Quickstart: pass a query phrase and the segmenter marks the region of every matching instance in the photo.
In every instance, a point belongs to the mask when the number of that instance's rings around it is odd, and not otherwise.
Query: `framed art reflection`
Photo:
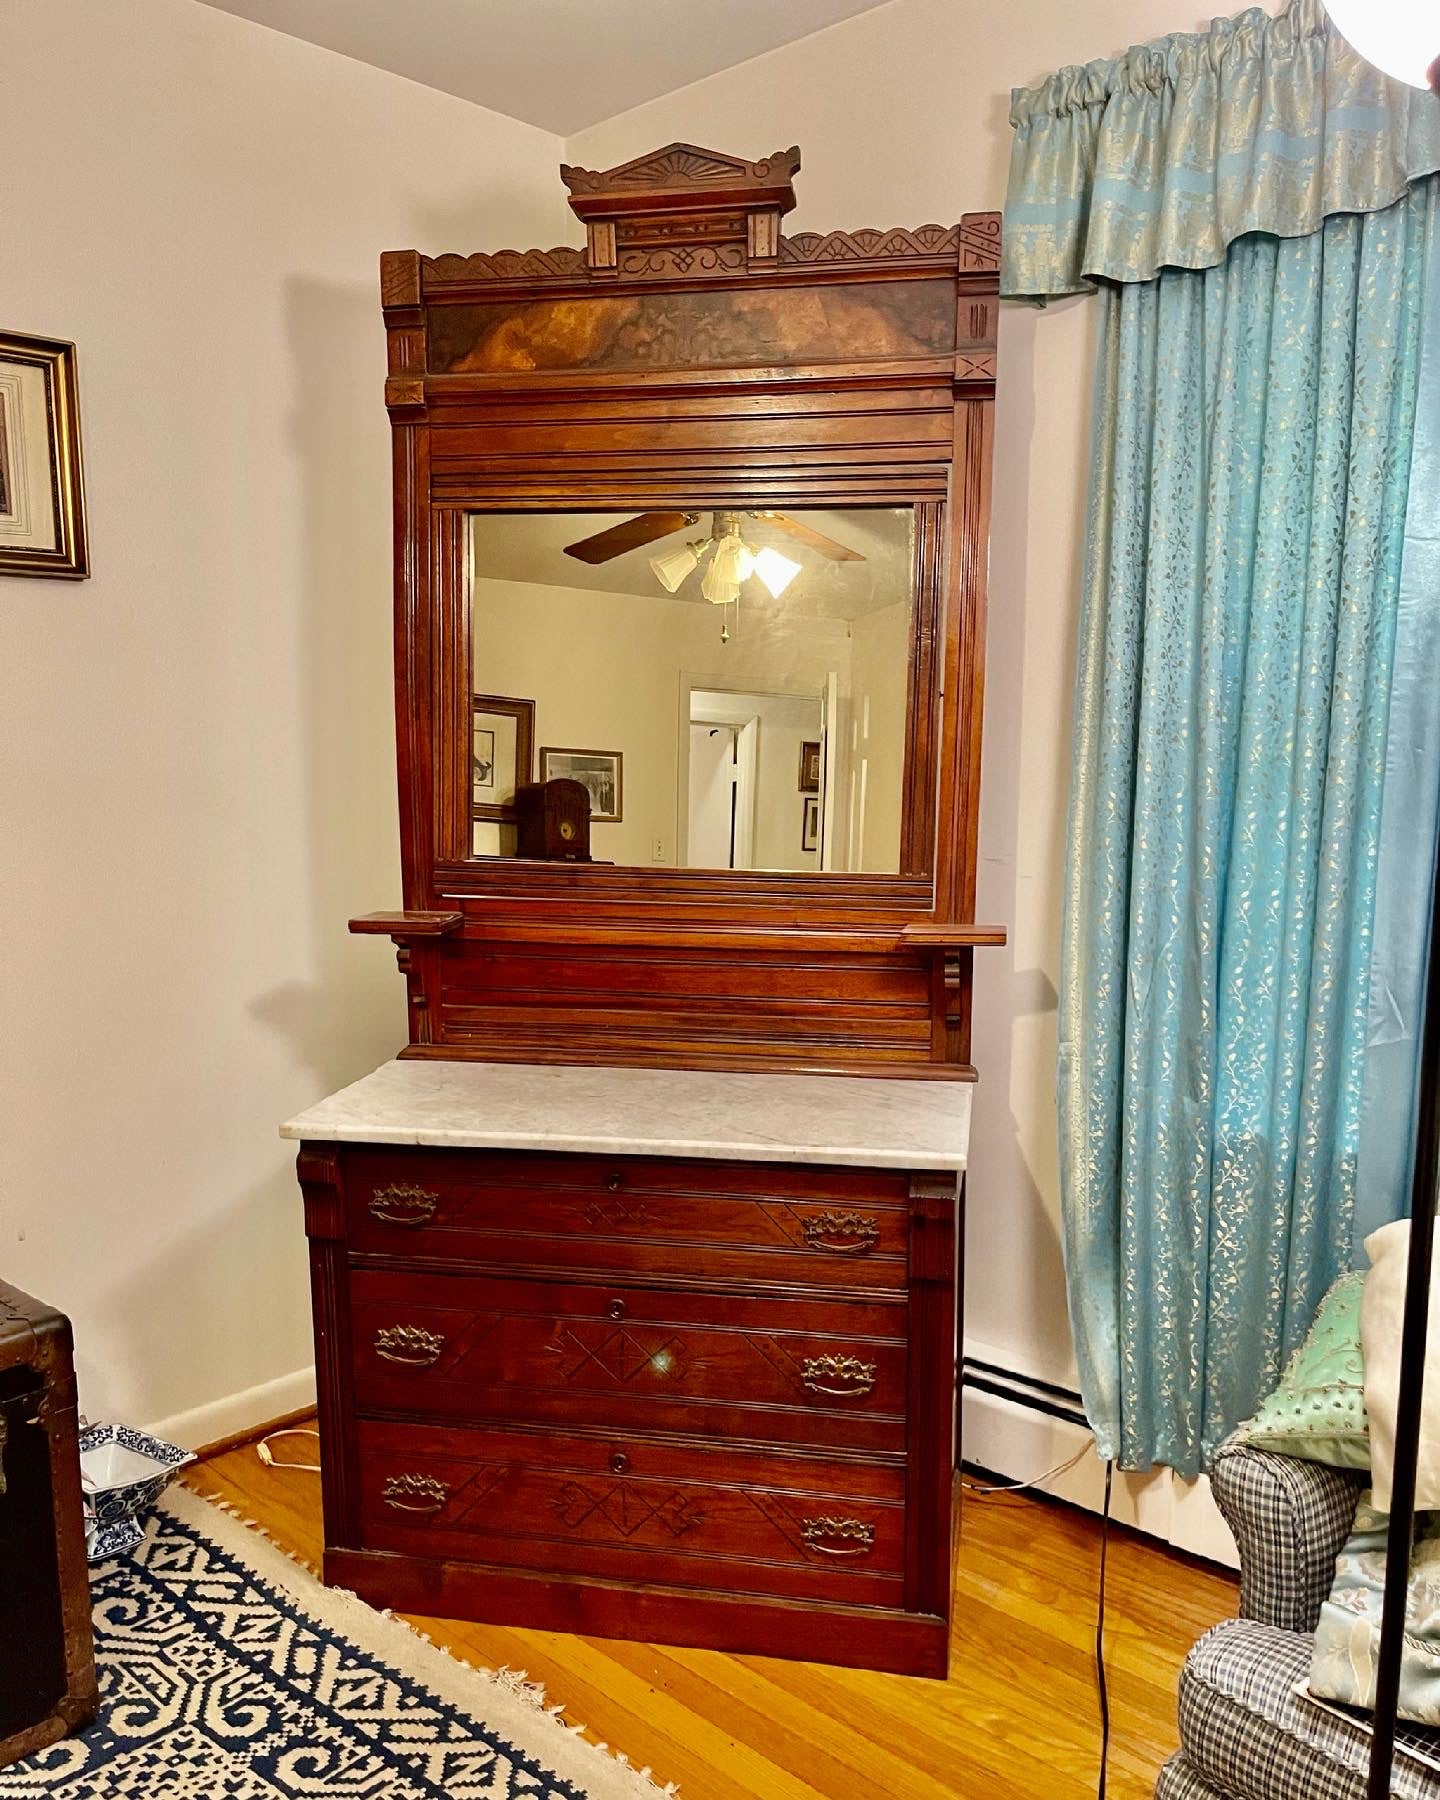
[[[526,699],[476,694],[472,696],[472,818],[476,820],[513,821],[515,788],[530,783],[533,763],[534,701]]]
[[[607,751],[546,747],[540,751],[540,780],[545,781],[561,778],[579,781],[590,795],[592,823],[619,822],[623,819],[623,754],[619,751]]]

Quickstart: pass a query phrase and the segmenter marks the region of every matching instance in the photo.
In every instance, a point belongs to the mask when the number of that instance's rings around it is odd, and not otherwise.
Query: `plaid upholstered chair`
[[[1192,1649],[1182,1671],[1179,1692],[1180,1750],[1163,1766],[1155,1789],[1156,1800],[1364,1800],[1370,1736],[1344,1719],[1296,1697],[1294,1690],[1309,1677],[1313,1630],[1334,1576],[1336,1558],[1350,1532],[1364,1475],[1230,1443],[1221,1447],[1210,1469],[1213,1492],[1238,1544],[1241,1560],[1240,1617],[1215,1626]],[[1397,1752],[1391,1793],[1407,1800],[1440,1800],[1440,1774]],[[1398,1741],[1422,1746],[1433,1759],[1440,1748],[1440,1733],[1400,1725]]]

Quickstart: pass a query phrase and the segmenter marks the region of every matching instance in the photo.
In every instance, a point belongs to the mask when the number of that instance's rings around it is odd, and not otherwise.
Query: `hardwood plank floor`
[[[1095,1793],[1099,1737],[1092,1659],[1100,1532],[1090,1517],[1031,1497],[979,1498],[965,1496],[955,1594],[955,1628],[949,1679],[941,1683],[782,1661],[427,1619],[412,1622],[470,1663],[523,1669],[597,1741],[604,1740],[681,1788],[682,1800],[1077,1800]],[[1175,1745],[1175,1683],[1185,1652],[1207,1626],[1235,1610],[1235,1582],[1123,1531],[1111,1535],[1107,1643],[1113,1722],[1109,1792],[1113,1800],[1146,1800],[1159,1764]],[[321,1551],[319,1481],[313,1474],[264,1467],[251,1445],[227,1449],[186,1472],[195,1491],[228,1502],[297,1557],[315,1567]],[[303,1457],[311,1440],[296,1438],[276,1446],[279,1455]]]

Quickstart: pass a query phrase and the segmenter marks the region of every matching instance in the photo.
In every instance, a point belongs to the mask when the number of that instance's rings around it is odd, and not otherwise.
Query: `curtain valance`
[[[1016,297],[1083,292],[1097,278],[1123,282],[1147,281],[1166,266],[1197,270],[1218,265],[1235,239],[1253,231],[1288,237],[1311,234],[1332,214],[1376,211],[1396,202],[1411,182],[1440,169],[1440,99],[1391,80],[1360,58],[1330,24],[1318,0],[1293,0],[1277,18],[1256,7],[1195,34],[1174,34],[1119,58],[1063,69],[1036,88],[1013,92],[1011,117],[1014,133],[1002,255],[1001,292]]]

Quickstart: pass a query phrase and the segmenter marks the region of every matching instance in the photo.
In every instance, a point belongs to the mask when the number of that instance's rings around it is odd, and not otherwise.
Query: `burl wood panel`
[[[902,283],[854,282],[744,289],[666,290],[661,292],[435,306],[429,319],[429,367],[435,374],[591,370],[703,369],[708,367],[841,363],[944,354],[955,349],[956,320],[953,282],[912,279]]]

